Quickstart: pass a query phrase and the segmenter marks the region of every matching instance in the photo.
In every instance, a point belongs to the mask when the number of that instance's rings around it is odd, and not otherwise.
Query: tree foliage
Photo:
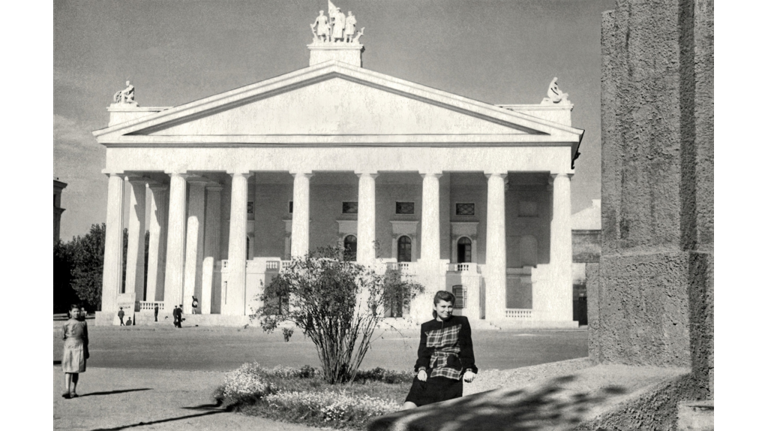
[[[53,256],[53,291],[54,313],[63,313],[68,311],[71,304],[79,301],[78,296],[71,286],[71,258],[70,247],[65,243],[59,241],[54,245]]]
[[[266,286],[259,298],[263,304],[251,318],[259,319],[263,329],[270,333],[282,322],[292,322],[308,336],[315,344],[326,382],[331,383],[352,382],[365,355],[370,349],[376,327],[385,317],[384,310],[386,304],[396,298],[407,307],[411,300],[425,289],[422,285],[402,280],[398,272],[390,271],[380,274],[370,268],[345,259],[344,249],[333,247],[327,247],[311,252],[302,258],[296,258]]]
[[[100,310],[101,300],[103,270],[104,248],[106,227],[103,223],[92,225],[88,234],[75,237],[69,244],[72,259],[71,276],[71,285],[83,302],[87,303],[89,309]]]

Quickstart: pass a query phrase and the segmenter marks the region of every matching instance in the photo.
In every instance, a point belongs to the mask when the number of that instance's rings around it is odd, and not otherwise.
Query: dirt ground
[[[211,394],[223,381],[223,372],[236,368],[245,362],[255,361],[269,368],[280,364],[287,366],[318,365],[314,344],[297,332],[287,344],[280,333],[266,334],[259,328],[233,328],[189,327],[178,330],[172,327],[96,327],[89,323],[90,355],[87,372],[82,374],[78,390],[81,397],[69,400],[62,399],[63,377],[59,363],[61,356],[60,322],[54,322],[53,334],[54,380],[54,429],[79,430],[165,429],[230,430],[250,429],[299,431],[311,428],[226,412],[212,404]],[[509,332],[474,331],[473,336],[477,364],[480,368],[478,390],[482,385],[482,370],[500,369],[504,370],[587,356],[587,330],[574,330],[524,330]],[[363,368],[411,369],[415,360],[418,341],[417,331],[400,333],[386,332],[376,341],[363,364]]]

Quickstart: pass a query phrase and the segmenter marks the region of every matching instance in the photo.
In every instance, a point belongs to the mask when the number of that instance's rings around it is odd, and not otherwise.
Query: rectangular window
[[[452,289],[452,293],[453,293],[455,297],[455,301],[454,308],[460,309],[461,308],[465,308],[466,300],[466,289],[461,285],[454,285]]]
[[[290,214],[294,213],[293,212],[293,201],[289,201],[288,208],[289,215]]]
[[[247,214],[250,214],[248,215],[254,214],[254,203],[253,201],[249,201],[247,204]]]
[[[358,212],[358,202],[343,202],[342,205],[342,213],[345,214],[357,214]]]
[[[415,207],[414,202],[396,202],[396,214],[414,214],[415,212]]]
[[[471,216],[475,215],[475,203],[456,203],[456,215],[463,216]]]
[[[538,207],[537,202],[533,201],[520,201],[519,206],[518,217],[538,217]]]

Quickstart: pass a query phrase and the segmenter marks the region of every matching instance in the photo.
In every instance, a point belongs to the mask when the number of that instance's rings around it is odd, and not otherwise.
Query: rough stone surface
[[[599,296],[600,342],[598,346],[601,363],[621,363],[631,365],[670,366],[690,366],[689,303],[687,293],[688,266],[686,253],[678,252],[605,257],[601,258]]]
[[[714,431],[714,400],[704,401],[682,402],[678,405],[677,431]]]
[[[713,1],[677,0],[640,1],[617,1],[617,9],[603,14],[602,121],[602,243],[599,286],[588,287],[590,334],[590,359],[601,364],[617,363],[644,366],[684,366],[692,372],[592,421],[583,423],[579,429],[677,429],[677,404],[682,400],[713,399],[714,365],[714,203]]]
[[[597,308],[597,325],[590,316],[590,356],[602,363],[665,366],[688,366],[693,372],[687,389],[695,389],[696,397],[711,398],[713,367],[713,259],[714,215],[713,200],[713,1],[675,0],[641,1],[617,1],[617,9],[603,15],[602,130],[603,153],[602,218],[603,233],[598,298],[590,299]]]
[[[601,239],[600,230],[572,230],[572,244],[573,254],[572,261],[575,263],[598,263],[600,256]]]
[[[461,398],[383,416],[371,422],[368,429],[372,431],[387,430],[435,431],[440,430],[590,430],[673,429],[675,421],[675,396],[664,396],[664,391],[674,391],[676,382],[687,372],[685,368],[662,368],[609,365],[586,367],[587,360],[575,360],[547,366],[537,366],[513,371],[500,389],[465,396]],[[612,412],[633,412],[630,417]],[[660,408],[672,402],[672,409]]]

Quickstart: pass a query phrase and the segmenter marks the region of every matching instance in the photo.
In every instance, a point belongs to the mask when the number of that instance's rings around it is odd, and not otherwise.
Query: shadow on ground
[[[416,430],[420,431],[435,430],[515,430],[570,429],[593,415],[593,410],[613,397],[617,397],[628,392],[624,387],[611,385],[594,390],[590,390],[575,382],[578,378],[572,374],[551,379],[544,384],[522,389],[502,389],[476,394],[458,399],[426,406],[411,410],[393,413],[374,420],[368,427],[368,431],[401,430]]]
[[[227,410],[221,410],[211,411],[203,413],[194,414],[164,419],[146,422],[140,422],[133,424],[126,425],[112,428],[100,428],[92,431],[111,431],[122,430],[136,427],[166,423],[198,417],[205,416],[227,412]]]
[[[152,390],[152,388],[138,388],[136,389],[129,389],[109,391],[98,392],[86,393],[79,396],[81,397],[98,396],[118,394],[123,393],[143,391]]]

